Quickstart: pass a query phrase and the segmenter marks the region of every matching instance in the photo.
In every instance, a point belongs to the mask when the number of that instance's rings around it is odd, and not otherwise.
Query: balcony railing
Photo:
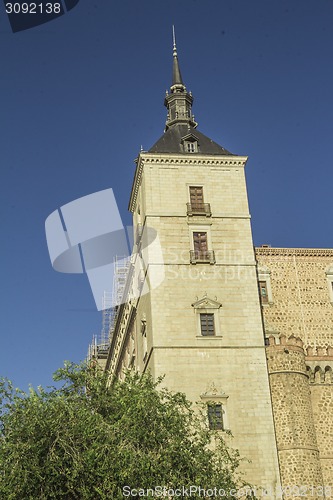
[[[211,210],[210,203],[187,203],[187,214],[188,216],[199,215],[211,216]]]
[[[201,263],[205,263],[214,264],[215,262],[215,255],[214,251],[203,251],[191,250],[190,253],[190,262],[193,264]]]

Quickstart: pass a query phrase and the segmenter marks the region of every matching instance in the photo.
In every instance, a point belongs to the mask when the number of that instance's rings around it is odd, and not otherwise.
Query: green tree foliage
[[[38,389],[25,393],[16,389],[6,379],[0,382],[1,415],[0,422],[0,498],[8,500],[42,500],[59,499],[74,500],[119,499],[130,498],[129,489],[146,489],[158,486],[170,488],[188,487],[194,484],[203,488],[224,488],[229,499],[228,491],[239,488],[243,485],[237,473],[240,459],[236,451],[228,449],[220,433],[208,431],[205,415],[194,410],[183,394],[171,392],[158,388],[159,381],[155,383],[149,375],[127,374],[124,381],[115,381],[108,386],[105,374],[95,368],[67,363],[55,373],[54,379],[63,383],[61,388]],[[191,498],[200,498],[194,493]]]

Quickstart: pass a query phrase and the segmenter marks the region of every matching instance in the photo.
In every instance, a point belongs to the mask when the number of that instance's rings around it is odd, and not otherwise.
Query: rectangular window
[[[203,187],[191,186],[189,187],[190,195],[190,200],[191,206],[195,209],[202,208],[204,200],[203,197]]]
[[[211,264],[215,264],[215,255],[213,250],[211,250],[211,244],[210,237],[209,228],[201,226],[202,228],[207,230],[202,231],[200,226],[197,226],[198,230],[193,230],[190,226],[190,237],[192,240],[191,245],[190,256],[190,260],[191,264],[204,264],[202,263]]]
[[[194,250],[197,255],[198,252],[198,255],[202,254],[207,253],[208,249],[207,232],[193,232],[193,240]]]
[[[187,203],[187,215],[191,216],[194,215],[204,215],[207,217],[211,216],[211,208],[209,203],[204,203],[203,186],[189,186],[189,203]]]
[[[222,404],[208,404],[208,414],[209,428],[212,430],[223,430],[223,413]]]
[[[268,303],[268,299],[267,282],[265,281],[259,281],[259,289],[261,301],[261,303]]]
[[[187,152],[192,153],[197,152],[197,142],[195,141],[187,141],[189,142],[185,142],[185,145]]]
[[[201,313],[200,316],[200,321],[201,335],[204,336],[214,336],[215,334],[214,319],[214,314],[212,313]]]

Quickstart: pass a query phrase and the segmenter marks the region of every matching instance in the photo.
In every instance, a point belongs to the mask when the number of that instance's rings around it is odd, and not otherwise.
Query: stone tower
[[[269,347],[267,347],[267,354],[272,393],[278,449],[281,467],[281,480],[284,487],[289,489],[289,494],[296,498],[324,498],[323,479],[312,409],[311,397],[302,339],[291,336],[287,338],[281,334],[278,343],[273,335],[269,339]],[[312,490],[306,488],[311,485]]]
[[[133,258],[123,301],[119,306],[106,367],[112,375],[121,376],[123,369],[133,366],[141,372],[150,371],[154,377],[165,375],[164,383],[169,389],[183,392],[193,401],[214,401],[219,428],[223,430],[230,429],[234,436],[233,444],[250,462],[243,463],[246,479],[253,484],[272,491],[279,490],[280,480],[265,349],[263,328],[244,171],[247,157],[232,154],[199,131],[192,112],[193,97],[184,84],[179,67],[176,45],[174,40],[172,85],[164,100],[167,111],[165,132],[149,151],[141,151],[138,157],[129,206],[133,219],[136,252]],[[149,293],[133,294],[133,289],[144,289],[150,285]],[[148,244],[155,234],[159,242],[158,246]],[[280,498],[273,493],[270,498]],[[141,268],[137,263],[140,256]]]

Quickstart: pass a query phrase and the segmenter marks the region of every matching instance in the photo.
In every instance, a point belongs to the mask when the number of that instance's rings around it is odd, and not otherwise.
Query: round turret
[[[274,419],[276,428],[277,444],[280,463],[282,484],[284,488],[292,488],[290,493],[297,494],[292,498],[322,498],[323,479],[320,464],[319,454],[313,417],[308,373],[305,361],[305,354],[302,340],[294,336],[288,337],[281,335],[277,338],[271,335],[268,347],[266,348],[271,389]],[[308,491],[306,496],[302,495],[303,491],[300,488],[308,485],[312,485],[312,491]]]

